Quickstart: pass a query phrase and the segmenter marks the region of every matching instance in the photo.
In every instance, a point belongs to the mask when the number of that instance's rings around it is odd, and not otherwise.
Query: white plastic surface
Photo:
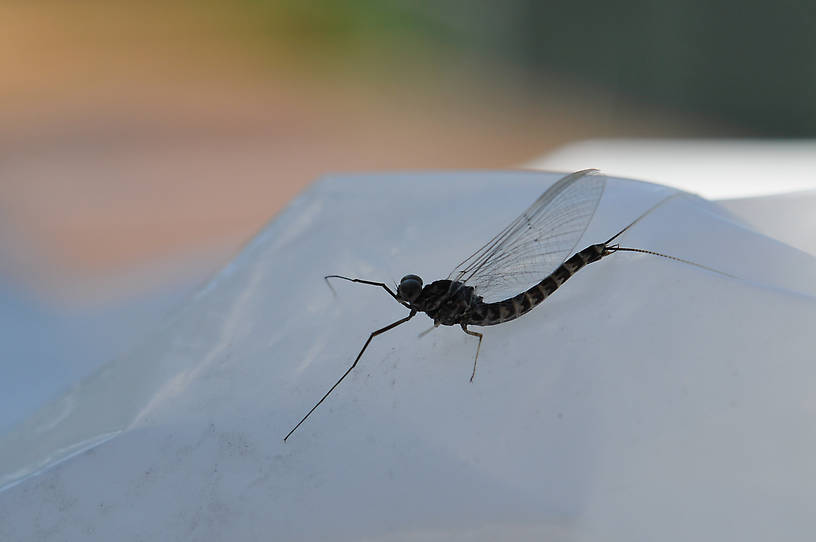
[[[7,489],[0,493],[0,540],[162,540],[166,539],[387,540],[811,540],[816,528],[816,392],[816,368],[812,332],[816,316],[816,262],[812,256],[753,232],[712,204],[693,196],[675,198],[624,235],[623,244],[672,254],[742,277],[738,280],[648,255],[616,254],[579,272],[546,302],[519,320],[486,329],[475,382],[468,383],[476,339],[448,327],[416,339],[432,322],[423,315],[374,340],[355,371],[285,445],[281,439],[348,366],[371,331],[403,316],[406,312],[379,288],[338,282],[336,300],[322,281],[323,274],[337,273],[390,282],[413,272],[429,281],[446,276],[452,267],[508,223],[558,177],[548,173],[487,172],[372,175],[322,180],[301,196],[156,335],[0,440],[0,465]],[[643,183],[612,179],[581,245],[602,241],[672,190]]]

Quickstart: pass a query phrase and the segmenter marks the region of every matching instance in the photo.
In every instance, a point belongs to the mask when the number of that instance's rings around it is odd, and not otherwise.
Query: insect
[[[594,168],[566,175],[549,188],[525,211],[503,230],[455,268],[447,278],[425,285],[419,276],[411,274],[404,276],[394,291],[384,283],[330,274],[324,279],[338,279],[380,287],[410,312],[407,316],[371,333],[352,364],[340,378],[285,437],[284,442],[313,413],[355,367],[373,338],[406,322],[422,311],[434,320],[434,327],[459,325],[465,333],[478,338],[477,348],[470,380],[474,379],[483,333],[471,330],[468,326],[489,326],[511,321],[527,313],[542,302],[582,268],[616,252],[636,252],[663,257],[729,276],[725,273],[687,260],[643,249],[620,246],[615,240],[666,201],[681,194],[677,193],[661,200],[605,242],[591,245],[569,257],[591,221],[604,190],[605,178]],[[502,300],[501,292],[520,292]]]

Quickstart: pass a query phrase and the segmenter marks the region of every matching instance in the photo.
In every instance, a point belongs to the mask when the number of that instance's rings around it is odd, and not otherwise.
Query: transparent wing
[[[545,278],[561,264],[573,250],[585,231],[596,209],[605,185],[605,178],[594,168],[570,174],[559,180],[540,196],[529,208],[480,249],[457,266],[448,279],[463,282],[476,289],[476,293],[490,302],[519,293]]]

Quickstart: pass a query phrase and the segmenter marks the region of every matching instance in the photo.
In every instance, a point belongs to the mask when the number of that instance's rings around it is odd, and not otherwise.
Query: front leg
[[[289,432],[283,439],[285,443],[289,437],[320,405],[356,366],[361,357],[374,337],[388,331],[401,324],[408,321],[416,315],[417,311],[412,310],[409,315],[380,329],[372,332],[352,364],[333,386],[326,393]]]

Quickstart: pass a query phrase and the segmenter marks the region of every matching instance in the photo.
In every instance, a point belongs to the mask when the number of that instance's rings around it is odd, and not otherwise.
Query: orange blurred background
[[[729,122],[628,97],[563,73],[531,73],[504,57],[456,43],[457,12],[405,11],[405,3],[386,2],[387,10],[367,1],[305,9],[294,2],[19,2],[0,4],[0,227],[1,273],[49,297],[87,300],[139,289],[157,278],[163,281],[191,263],[210,269],[222,262],[311,181],[326,173],[355,170],[512,167],[573,140],[604,136],[687,136],[743,133]]]

